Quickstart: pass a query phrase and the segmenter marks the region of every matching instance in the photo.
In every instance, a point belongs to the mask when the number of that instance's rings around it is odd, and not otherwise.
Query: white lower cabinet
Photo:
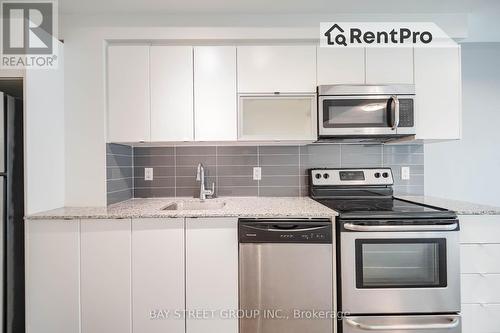
[[[133,333],[139,333],[143,332],[150,333],[185,333],[185,322],[182,315],[185,307],[184,262],[184,218],[173,218],[171,219],[133,219],[132,224],[132,293]]]
[[[194,318],[188,317],[186,323],[187,333],[238,333],[238,319],[223,319],[224,310],[238,310],[238,249],[237,218],[187,218],[186,224],[186,311],[203,310],[213,311],[214,316],[209,315],[205,320],[198,314]]]
[[[131,219],[106,220],[81,220],[81,333],[131,333]]]
[[[27,220],[25,235],[26,244],[26,333],[80,333],[79,267],[80,265],[79,220],[70,221],[60,220]]]
[[[461,225],[460,237],[461,247],[461,290],[463,325],[462,333],[500,333],[500,264],[498,258],[500,251],[500,215],[463,215],[459,217]]]
[[[500,261],[498,257],[500,253],[500,244],[461,244],[461,273],[495,273],[500,274]]]
[[[238,319],[225,317],[226,310],[238,310],[238,251],[237,218],[153,218],[145,219],[48,220],[44,221],[37,220],[27,221],[26,242],[27,333],[197,333],[238,333]]]
[[[462,307],[462,333],[496,333],[500,332],[500,304],[463,304]]]

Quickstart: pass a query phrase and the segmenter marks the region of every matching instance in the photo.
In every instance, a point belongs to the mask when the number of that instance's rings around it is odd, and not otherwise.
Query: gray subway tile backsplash
[[[248,187],[219,187],[216,189],[217,195],[222,196],[258,196],[259,194],[259,187],[255,186],[250,186]],[[199,188],[196,193],[197,195],[199,192]]]
[[[115,203],[129,199],[133,197],[134,180],[133,175],[133,150],[131,146],[116,144],[107,144],[106,149],[107,198],[108,205],[109,204]]]
[[[234,155],[257,155],[258,151],[258,147],[256,146],[218,146],[217,149],[217,156]]]
[[[259,196],[275,197],[278,196],[297,197],[300,195],[301,191],[299,187],[298,186],[292,187],[265,187],[265,186],[259,188]]]
[[[206,184],[207,188],[215,181],[217,196],[304,196],[308,194],[308,182],[307,169],[314,167],[392,167],[395,181],[394,188],[397,195],[413,194],[418,195],[424,193],[424,160],[423,145],[392,145],[334,144],[274,146],[188,146],[166,147],[130,147],[122,145],[108,144],[107,155],[108,203],[113,203],[133,197],[176,197],[196,196],[199,192],[199,183],[196,179],[196,167],[201,161],[205,166]],[[144,181],[144,167],[153,167],[154,181]],[[402,166],[410,167],[411,179],[403,181],[400,176]],[[253,167],[262,167],[262,180],[253,180]]]
[[[176,194],[176,189],[173,187],[169,188],[136,188],[134,191],[134,197],[139,198],[145,198],[164,197],[174,197]]]
[[[134,156],[138,156],[163,155],[175,155],[175,147],[135,147],[134,150]]]

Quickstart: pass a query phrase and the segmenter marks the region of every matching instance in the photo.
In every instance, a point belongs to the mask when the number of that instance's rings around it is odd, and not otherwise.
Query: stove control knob
[[[390,175],[386,172],[385,172],[381,175],[385,178],[388,178],[389,176]]]
[[[379,172],[377,172],[374,174],[375,178],[380,178],[380,176],[381,176]]]
[[[322,178],[321,177],[321,174],[317,173],[319,174],[315,174],[315,178],[318,179]]]
[[[329,177],[329,175],[330,174],[327,173],[323,174],[323,178],[326,179],[330,178]]]

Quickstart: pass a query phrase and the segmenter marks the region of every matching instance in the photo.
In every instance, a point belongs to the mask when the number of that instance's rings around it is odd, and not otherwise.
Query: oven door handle
[[[447,323],[440,323],[418,324],[389,325],[374,325],[361,323],[347,317],[346,323],[353,327],[357,328],[361,330],[372,331],[389,331],[394,330],[398,331],[413,330],[430,330],[447,329],[451,329],[456,328],[459,324],[459,318],[448,318],[449,322]]]
[[[457,229],[459,223],[455,223],[435,225],[376,225],[362,225],[351,223],[346,223],[343,225],[345,229],[352,231],[367,232],[392,231],[452,231]]]

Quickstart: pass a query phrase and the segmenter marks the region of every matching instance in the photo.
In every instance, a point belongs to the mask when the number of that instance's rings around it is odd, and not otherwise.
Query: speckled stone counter
[[[425,204],[445,208],[454,211],[459,215],[500,215],[500,207],[496,207],[492,206],[484,205],[461,201],[439,198],[427,196],[398,196],[399,198],[407,200]]]
[[[334,211],[324,206],[307,197],[223,197],[214,199],[207,199],[208,203],[225,202],[224,207],[219,209],[199,210],[162,210],[171,203],[199,202],[199,199],[187,198],[166,198],[144,199],[133,199],[105,207],[66,207],[27,216],[29,220],[40,219],[107,219],[130,218],[156,218],[179,217],[282,217],[325,217],[329,218],[339,215]]]

